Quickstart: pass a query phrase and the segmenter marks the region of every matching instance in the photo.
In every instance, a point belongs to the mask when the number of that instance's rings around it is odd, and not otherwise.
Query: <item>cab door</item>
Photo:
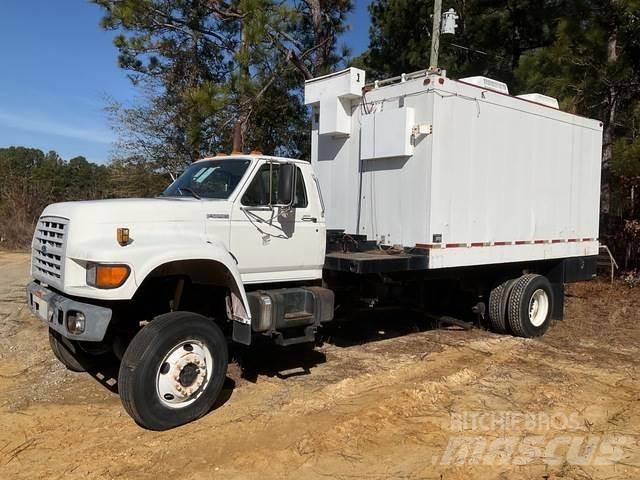
[[[283,162],[268,160],[263,160],[255,169],[252,177],[234,203],[231,216],[230,250],[237,260],[240,273],[244,283],[280,282],[317,279],[322,277],[322,266],[324,262],[325,230],[320,203],[316,194],[309,165],[295,166],[295,195],[291,207],[282,207],[274,206],[278,197],[278,189],[280,166]]]

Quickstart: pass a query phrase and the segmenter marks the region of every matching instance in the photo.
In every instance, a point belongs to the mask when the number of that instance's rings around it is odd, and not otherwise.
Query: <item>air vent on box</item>
[[[559,103],[555,98],[544,95],[537,93],[518,95],[517,98],[519,98],[550,107],[557,109],[559,109]]]
[[[485,89],[494,91],[499,92],[505,94],[509,94],[508,86],[504,83],[496,80],[481,76],[474,76],[460,79],[460,81],[478,86]]]

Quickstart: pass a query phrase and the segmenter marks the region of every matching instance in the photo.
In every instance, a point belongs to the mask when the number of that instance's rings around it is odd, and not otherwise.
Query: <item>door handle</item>
[[[317,223],[317,217],[314,217],[310,215],[304,215],[301,220],[306,222],[310,222]]]

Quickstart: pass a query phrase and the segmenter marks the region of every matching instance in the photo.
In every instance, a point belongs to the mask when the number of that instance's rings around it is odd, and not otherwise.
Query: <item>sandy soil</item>
[[[76,478],[99,479],[126,478],[154,479],[175,476],[192,479],[219,478],[388,478],[473,479],[640,478],[640,290],[598,281],[568,287],[567,321],[557,322],[541,340],[525,340],[478,331],[430,330],[394,311],[360,324],[334,327],[325,345],[314,352],[271,350],[257,351],[244,370],[232,365],[221,403],[209,415],[195,423],[163,433],[145,431],[134,424],[121,407],[112,371],[76,375],[64,369],[49,351],[45,327],[30,315],[24,304],[24,286],[28,278],[28,255],[0,253],[0,478]]]

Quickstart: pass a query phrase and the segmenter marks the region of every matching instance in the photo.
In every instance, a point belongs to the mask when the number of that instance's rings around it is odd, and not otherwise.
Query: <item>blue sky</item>
[[[0,138],[0,147],[17,145],[57,151],[65,160],[81,154],[91,161],[104,162],[110,158],[114,136],[104,110],[106,96],[121,101],[131,101],[136,95],[124,71],[117,67],[117,52],[112,43],[113,33],[104,31],[99,27],[100,9],[84,0],[3,0],[0,18]],[[351,29],[344,34],[340,41],[350,46],[354,56],[367,48],[369,19],[367,8],[370,0],[354,0],[355,7],[348,19]]]

